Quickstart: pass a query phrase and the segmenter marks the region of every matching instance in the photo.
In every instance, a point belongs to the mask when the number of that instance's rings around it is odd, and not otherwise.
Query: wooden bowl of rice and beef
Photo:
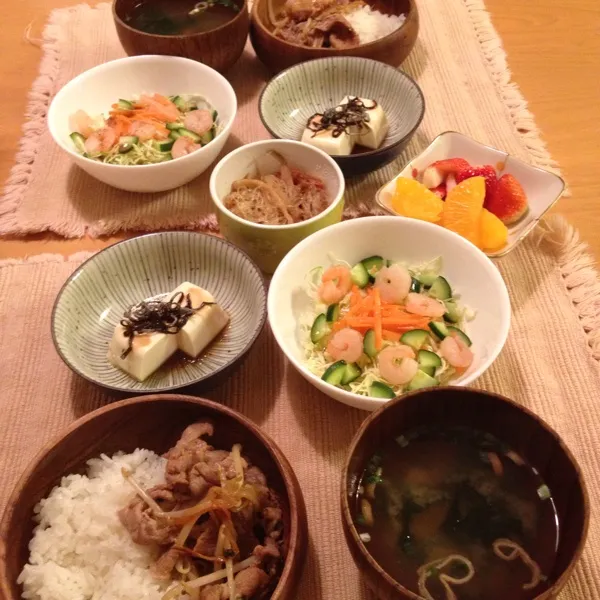
[[[397,67],[407,58],[416,42],[419,26],[419,18],[415,0],[255,0],[251,14],[250,38],[257,56],[274,73],[304,61],[331,56],[352,56],[372,59]]]
[[[163,394],[129,399],[103,407],[79,419],[38,454],[15,487],[0,526],[0,597],[5,600],[97,597],[126,600],[133,596],[150,600],[211,600],[229,597],[251,600],[293,600],[307,550],[307,519],[303,496],[292,468],[274,442],[246,417],[217,403],[195,397]]]

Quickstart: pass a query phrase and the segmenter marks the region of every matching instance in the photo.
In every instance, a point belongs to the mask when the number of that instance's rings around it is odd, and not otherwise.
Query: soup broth
[[[489,434],[465,428],[437,427],[416,430],[382,445],[366,467],[356,497],[356,527],[367,549],[385,571],[404,586],[427,600],[444,600],[455,597],[459,600],[530,600],[544,591],[555,560],[559,534],[556,510],[549,490],[537,472],[501,442]]]
[[[141,0],[124,20],[130,26],[146,33],[164,35],[180,35],[200,33],[216,29],[230,21],[239,13],[241,6],[241,0],[207,0],[200,2],[193,0]]]

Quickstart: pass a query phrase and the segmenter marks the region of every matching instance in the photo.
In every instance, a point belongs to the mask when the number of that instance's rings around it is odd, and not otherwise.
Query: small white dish
[[[506,286],[496,266],[484,253],[458,234],[428,222],[397,216],[381,216],[348,220],[323,229],[300,242],[282,260],[272,278],[268,296],[268,317],[271,329],[278,344],[286,356],[299,373],[316,388],[338,401],[363,410],[373,411],[385,404],[387,400],[356,394],[329,384],[311,372],[305,364],[304,336],[301,324],[305,314],[314,310],[314,303],[306,291],[306,275],[316,267],[331,265],[331,257],[353,264],[368,256],[379,255],[415,266],[441,257],[443,262],[442,273],[460,295],[462,304],[475,311],[476,315],[466,330],[473,343],[474,361],[462,376],[452,381],[452,385],[466,386],[482,375],[496,359],[505,344],[510,326],[510,302]]]
[[[90,175],[111,186],[128,191],[141,192],[160,192],[176,188],[192,180],[206,170],[217,158],[229,136],[237,110],[237,100],[234,90],[227,80],[216,71],[199,62],[182,57],[149,55],[124,58],[105,63],[84,72],[62,87],[52,101],[48,114],[48,126],[51,134],[58,146],[67,153],[74,162]],[[218,111],[221,129],[210,143],[187,156],[157,164],[128,166],[108,164],[86,158],[77,152],[70,138],[69,116],[81,108],[91,116],[107,113],[114,102],[121,98],[131,98],[146,93],[157,93],[167,96],[183,94],[195,94],[203,96]]]
[[[519,221],[508,227],[508,242],[500,251],[486,253],[490,257],[502,257],[513,249],[532,231],[543,216],[561,197],[565,188],[565,183],[562,178],[555,174],[540,168],[532,166],[504,152],[481,143],[463,134],[451,130],[437,136],[424,151],[408,163],[396,177],[379,189],[376,195],[376,201],[386,212],[398,216],[390,206],[395,187],[395,182],[398,177],[402,177],[414,179],[433,162],[450,158],[464,158],[474,166],[489,164],[493,165],[500,175],[507,173],[514,175],[521,184],[527,196],[529,207],[528,211]]]

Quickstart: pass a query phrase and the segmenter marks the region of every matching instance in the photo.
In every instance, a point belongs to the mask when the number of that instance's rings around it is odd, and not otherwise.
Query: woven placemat
[[[0,203],[0,234],[20,235],[49,230],[66,237],[96,236],[126,230],[156,230],[168,228],[212,229],[216,227],[208,191],[210,170],[191,183],[177,190],[153,195],[122,192],[102,184],[71,164],[69,159],[54,143],[46,127],[45,118],[51,97],[68,81],[88,68],[125,55],[116,36],[109,3],[93,8],[83,5],[53,11],[43,37],[43,55],[39,77],[33,85],[21,149]],[[438,134],[446,130],[460,131],[542,167],[554,167],[538,135],[532,118],[518,90],[511,82],[502,46],[481,0],[421,0],[419,6],[421,27],[418,42],[403,68],[418,81],[427,100],[426,114],[421,126],[401,157],[386,168],[349,182],[347,198],[351,214],[372,208],[374,193],[382,184],[392,178],[408,160],[419,152]],[[257,98],[269,77],[249,43],[240,61],[227,75],[238,95],[239,112],[225,153],[243,144],[269,137],[258,117]]]
[[[498,264],[512,294],[513,320],[509,339],[500,357],[476,385],[511,397],[537,412],[556,428],[579,460],[585,475],[594,512],[600,505],[600,403],[599,341],[600,285],[591,261],[574,232],[562,222],[554,222],[544,244],[531,238]],[[339,500],[341,468],[351,438],[366,414],[338,403],[315,390],[285,360],[268,329],[264,330],[242,367],[224,384],[206,392],[205,396],[223,402],[250,417],[275,439],[295,469],[305,497],[309,519],[310,549],[297,600],[362,600],[369,598],[348,551],[342,534]],[[0,512],[4,507],[15,481],[38,450],[71,421],[111,400],[103,391],[71,373],[55,353],[49,333],[51,306],[62,283],[87,255],[78,255],[68,260],[46,255],[23,262],[0,262],[0,357],[0,432],[0,471],[3,475],[0,493]],[[587,547],[560,600],[600,600],[600,521],[592,519]]]

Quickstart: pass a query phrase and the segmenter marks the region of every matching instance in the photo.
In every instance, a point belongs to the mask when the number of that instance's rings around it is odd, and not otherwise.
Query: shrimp
[[[322,279],[322,283],[319,289],[319,296],[322,301],[328,304],[334,304],[339,302],[350,292],[352,285],[350,270],[347,266],[340,265],[329,267],[323,274]]]
[[[188,129],[199,135],[202,135],[211,129],[213,125],[213,120],[211,112],[208,110],[203,109],[201,110],[195,110],[186,114],[184,118],[184,126]]]
[[[388,267],[384,267],[378,271],[375,277],[375,286],[380,290],[381,300],[388,303],[397,304],[402,302],[409,293],[411,284],[411,277],[408,271],[400,265],[395,264]]]
[[[350,328],[344,328],[335,333],[330,340],[327,346],[327,352],[335,360],[343,360],[349,363],[356,362],[363,353],[363,336],[357,331]]]
[[[118,141],[118,137],[115,131],[107,126],[94,132],[86,139],[84,144],[86,153],[94,155],[109,151]]]
[[[468,368],[471,364],[474,358],[474,354],[462,339],[457,335],[451,335],[444,338],[439,347],[439,351],[443,358],[445,358],[452,367],[463,369]]]
[[[143,142],[152,139],[159,139],[164,138],[164,135],[151,123],[135,120],[130,123],[128,134],[139,138],[139,140]]]
[[[407,312],[418,315],[435,318],[443,317],[446,312],[446,307],[442,302],[419,293],[409,293],[406,299],[405,308]]]
[[[187,155],[201,148],[201,144],[196,144],[191,138],[181,135],[174,143],[171,149],[171,154],[174,159],[182,157]]]
[[[69,116],[69,126],[71,130],[80,134],[86,138],[90,136],[94,132],[92,119],[84,110],[79,110]]]
[[[408,346],[404,345],[398,346],[388,346],[381,351],[378,356],[378,364],[381,375],[390,383],[394,385],[403,385],[409,383],[417,373],[419,366],[415,358],[414,350]]]

